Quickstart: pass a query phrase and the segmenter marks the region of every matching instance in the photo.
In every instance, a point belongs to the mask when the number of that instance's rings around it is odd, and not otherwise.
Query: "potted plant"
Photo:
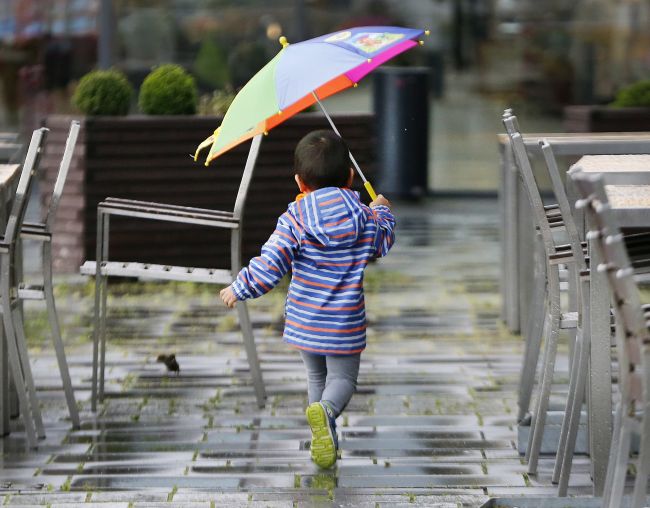
[[[123,115],[129,108],[134,109],[131,92],[126,94],[122,79],[102,80],[94,88],[83,86],[85,78],[80,81],[74,102],[82,114],[82,130],[57,217],[53,243],[56,270],[75,273],[85,259],[95,259],[96,208],[98,203],[108,196],[231,211],[248,151],[248,143],[244,143],[215,160],[208,169],[191,157],[197,145],[218,126],[233,96],[232,92],[218,91],[199,101],[194,79],[178,65],[162,65],[153,70],[142,84],[137,103],[142,114]],[[296,194],[292,177],[293,151],[298,140],[309,131],[328,127],[321,113],[301,113],[272,131],[263,141],[245,215],[243,251],[245,260],[258,254],[261,246],[273,229],[277,218]],[[114,219],[111,225],[110,254],[112,259],[139,260],[145,262],[203,267],[228,266],[229,244],[225,235],[202,228],[191,229],[161,222]],[[372,115],[366,114],[336,115],[335,121],[359,162],[370,177],[373,173],[374,155]],[[43,163],[45,182],[42,186],[44,199],[51,192],[71,117],[52,115],[45,120],[51,130]],[[97,73],[86,81],[98,82]],[[207,116],[195,114],[198,106]],[[112,78],[118,71],[110,71]]]
[[[565,111],[565,131],[570,132],[597,132],[650,131],[650,80],[642,80],[621,89],[616,96],[615,100],[609,105],[566,106]]]

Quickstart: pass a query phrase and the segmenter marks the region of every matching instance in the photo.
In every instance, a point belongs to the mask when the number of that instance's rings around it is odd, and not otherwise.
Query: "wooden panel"
[[[98,117],[83,119],[79,140],[60,207],[54,234],[55,271],[76,272],[82,261],[95,258],[96,208],[98,202],[109,196],[231,211],[248,151],[249,141],[217,159],[209,167],[193,162],[189,155],[200,141],[209,135],[220,122],[218,117],[154,117],[134,116],[125,118]],[[303,113],[271,131],[263,140],[245,212],[243,248],[245,261],[258,254],[262,244],[273,231],[277,218],[295,197],[297,191],[293,178],[293,151],[298,141],[309,131],[328,127],[325,118],[320,113]],[[110,259],[221,268],[229,265],[229,235],[227,231],[174,224],[114,217],[111,222]],[[373,117],[369,115],[335,115],[334,120],[369,179],[375,172]],[[47,205],[67,134],[71,117],[56,116],[48,118],[47,126],[51,129],[44,159],[43,204]],[[361,183],[357,181],[355,187],[361,191]]]

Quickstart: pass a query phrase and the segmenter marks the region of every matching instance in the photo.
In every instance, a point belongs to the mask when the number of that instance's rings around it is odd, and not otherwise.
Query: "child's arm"
[[[396,221],[390,209],[391,203],[382,195],[380,195],[373,201],[369,205],[373,212],[374,219],[378,227],[374,243],[375,249],[376,257],[382,257],[386,255],[394,243],[395,237],[394,230]]]
[[[252,259],[248,267],[243,268],[239,273],[236,279],[231,285],[220,292],[220,296],[226,306],[233,308],[237,300],[244,300],[261,296],[274,288],[288,271],[297,252],[300,243],[294,232],[289,220],[284,213],[278,220],[276,229],[269,239],[262,248],[261,255]]]

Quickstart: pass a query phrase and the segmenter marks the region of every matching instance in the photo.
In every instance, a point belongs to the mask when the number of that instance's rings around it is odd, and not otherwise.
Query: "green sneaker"
[[[307,420],[312,432],[311,449],[311,457],[313,462],[322,468],[329,468],[334,465],[337,459],[337,454],[334,437],[329,418],[325,408],[320,402],[314,402],[307,407],[306,412]]]

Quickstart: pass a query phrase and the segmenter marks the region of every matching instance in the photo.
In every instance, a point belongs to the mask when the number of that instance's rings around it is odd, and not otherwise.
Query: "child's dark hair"
[[[320,130],[311,132],[301,139],[295,149],[294,162],[294,171],[310,189],[317,189],[327,187],[343,187],[347,186],[350,173],[350,167],[349,150],[345,141],[332,131],[328,130]]]

